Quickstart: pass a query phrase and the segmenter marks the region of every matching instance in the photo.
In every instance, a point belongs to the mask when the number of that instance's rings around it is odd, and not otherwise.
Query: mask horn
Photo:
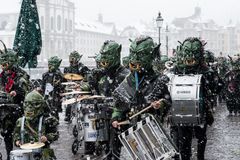
[[[6,46],[2,40],[0,40],[1,44],[2,43],[4,47],[4,51],[6,53],[7,53],[7,49]],[[3,51],[0,51],[2,54],[3,52]]]

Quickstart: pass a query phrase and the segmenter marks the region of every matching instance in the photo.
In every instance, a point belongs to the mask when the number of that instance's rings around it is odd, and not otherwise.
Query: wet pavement
[[[208,127],[208,140],[206,150],[206,160],[240,160],[240,116],[229,116],[225,105],[221,104],[223,105],[218,105],[215,115],[215,121],[212,127]],[[76,155],[72,155],[72,144],[74,140],[73,133],[72,135],[73,124],[68,124],[63,121],[64,117],[63,112],[60,116],[60,122],[59,129],[60,135],[59,140],[55,142],[51,145],[54,150],[58,160],[83,160],[88,158],[84,157],[81,148]],[[5,160],[6,154],[5,156],[4,142],[0,146],[0,151],[3,155],[3,160]],[[196,159],[196,139],[193,142],[193,159]],[[122,155],[122,160],[127,160],[126,151],[123,150]],[[94,159],[100,160],[103,158],[97,157],[91,157],[91,160]]]

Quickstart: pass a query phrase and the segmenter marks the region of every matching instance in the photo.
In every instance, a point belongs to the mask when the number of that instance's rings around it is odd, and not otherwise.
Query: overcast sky
[[[235,22],[240,22],[240,0],[70,0],[76,2],[76,12],[78,16],[77,19],[78,21],[84,20],[93,21],[97,19],[97,14],[102,13],[105,21],[110,21],[114,22],[119,26],[136,25],[140,20],[149,21],[157,17],[158,11],[161,11],[164,21],[169,23],[176,17],[183,17],[190,16],[194,11],[194,7],[198,6],[202,8],[202,19],[211,19],[215,20],[218,24],[223,25],[229,24],[228,23],[231,18]],[[21,0],[1,0],[0,13],[19,12],[20,8],[19,1]]]

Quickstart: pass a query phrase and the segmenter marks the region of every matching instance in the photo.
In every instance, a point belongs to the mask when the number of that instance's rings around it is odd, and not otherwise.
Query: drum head
[[[103,103],[106,97],[104,96],[97,95],[93,95],[93,96],[84,97],[81,99],[81,103],[86,104],[92,104]]]
[[[26,150],[33,149],[37,149],[42,147],[46,145],[45,144],[40,142],[36,142],[34,143],[27,143],[20,146],[20,148]]]
[[[24,150],[22,150],[18,149],[20,150],[15,150],[11,151],[11,154],[18,155],[20,155],[26,153],[31,153],[33,151],[29,149],[27,150],[28,149]]]

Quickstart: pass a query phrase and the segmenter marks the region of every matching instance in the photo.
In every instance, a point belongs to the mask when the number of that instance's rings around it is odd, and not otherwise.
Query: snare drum
[[[32,151],[33,150],[14,150],[10,152],[10,160],[33,160]]]
[[[170,159],[177,154],[176,148],[160,124],[152,115],[150,115],[143,120],[139,122],[135,125],[119,135],[119,138],[125,149],[126,149],[133,160],[161,160]]]

